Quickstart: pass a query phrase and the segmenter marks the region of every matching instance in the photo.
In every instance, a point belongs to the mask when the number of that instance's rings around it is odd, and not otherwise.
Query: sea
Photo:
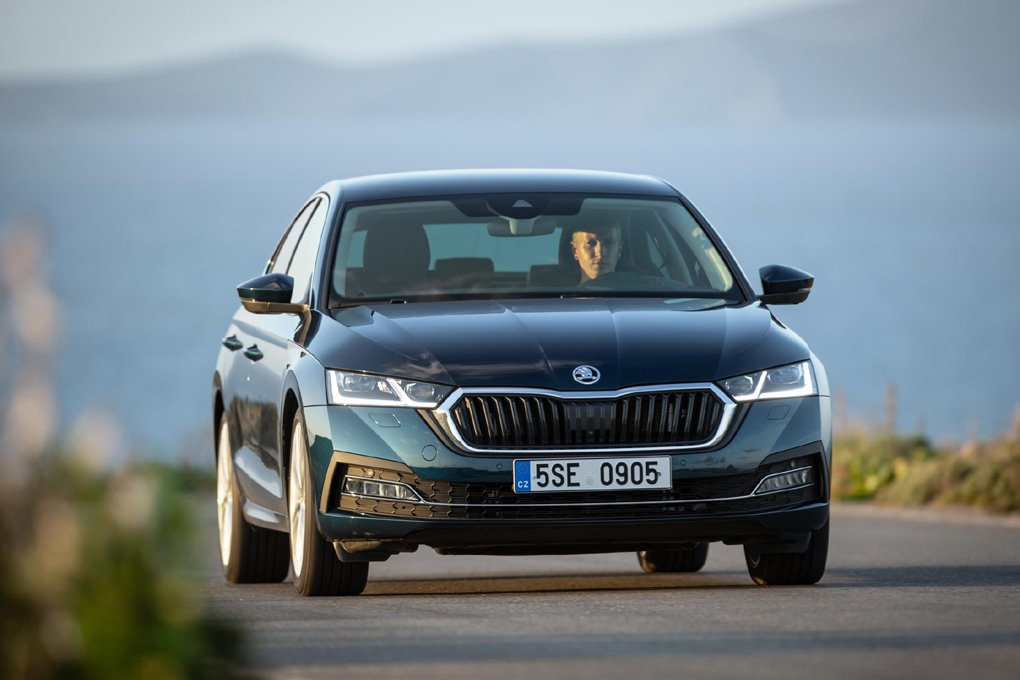
[[[249,121],[214,119],[75,124],[36,123],[0,126],[0,230],[17,219],[31,219],[47,246],[46,278],[60,302],[60,327],[54,370],[62,427],[69,432],[84,413],[108,412],[131,446],[160,458],[211,459],[211,381],[220,340],[238,303],[235,286],[259,273],[283,229],[305,199],[329,179],[405,170],[500,167],[580,168],[642,173],[667,179],[694,202],[719,232],[753,282],[763,264],[788,264],[811,272],[817,281],[809,299],[801,305],[773,308],[777,316],[806,339],[825,365],[841,406],[841,425],[891,426],[940,441],[995,437],[1012,425],[1020,398],[1020,122],[862,122],[758,127],[688,126],[602,128],[563,122],[541,126],[461,116],[455,119],[291,120]],[[891,384],[896,394],[894,411],[888,407]]]

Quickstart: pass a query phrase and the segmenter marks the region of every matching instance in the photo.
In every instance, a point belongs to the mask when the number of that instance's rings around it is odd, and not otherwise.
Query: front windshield
[[[619,296],[706,297],[739,300],[744,299],[727,264],[693,216],[676,200],[649,198],[618,198],[565,194],[495,194],[355,206],[347,209],[342,223],[332,279],[334,293],[343,305],[372,301],[447,299],[480,297]]]

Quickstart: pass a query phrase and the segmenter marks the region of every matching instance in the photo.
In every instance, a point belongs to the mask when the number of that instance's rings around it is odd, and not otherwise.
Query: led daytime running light
[[[371,375],[335,370],[327,370],[327,387],[329,403],[337,405],[352,406],[379,406],[425,408],[436,408],[453,389],[447,386],[418,381]],[[421,397],[431,393],[431,399]]]
[[[800,397],[817,395],[817,389],[814,383],[812,369],[809,361],[805,361],[727,379],[720,382],[721,386],[732,399],[739,402]],[[776,388],[771,385],[770,376],[777,376],[799,367],[801,374],[800,384],[795,387],[784,389]],[[742,380],[745,386],[748,379],[754,386],[753,391],[749,392],[738,391]]]
[[[753,493],[755,495],[770,493],[803,486],[813,483],[813,476],[811,467],[806,467],[787,472],[774,474],[767,477],[761,481]]]
[[[421,502],[421,498],[410,488],[404,484],[354,477],[346,477],[344,482],[343,493],[357,496],[377,498],[391,500],[401,500],[413,502]]]

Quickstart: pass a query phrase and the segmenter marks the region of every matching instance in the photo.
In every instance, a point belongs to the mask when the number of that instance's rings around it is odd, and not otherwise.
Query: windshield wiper
[[[346,300],[331,304],[328,309],[335,309],[359,306],[375,304],[406,304],[409,300],[402,298],[392,298],[387,300],[383,299]]]

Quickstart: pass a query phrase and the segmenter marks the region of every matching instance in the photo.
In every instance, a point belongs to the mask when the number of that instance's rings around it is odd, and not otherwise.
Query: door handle
[[[231,351],[235,351],[243,347],[243,343],[234,335],[231,336],[227,337],[222,340],[222,345],[229,349]]]
[[[257,346],[253,344],[253,345],[244,350],[244,356],[245,356],[253,361],[258,361],[264,356]]]

